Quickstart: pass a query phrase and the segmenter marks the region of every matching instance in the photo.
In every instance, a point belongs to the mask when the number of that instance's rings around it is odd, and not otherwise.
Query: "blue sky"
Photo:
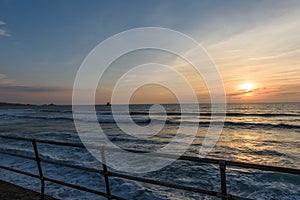
[[[205,1],[74,1],[22,1],[0,0],[0,101],[32,103],[70,103],[72,86],[77,71],[82,61],[87,55],[98,43],[119,32],[138,27],[155,26],[168,28],[183,32],[201,42],[215,60],[224,78],[225,86],[231,101],[244,101],[243,97],[237,95],[235,89],[239,83],[252,82],[257,85],[257,97],[248,101],[267,101],[276,98],[280,101],[299,101],[299,96],[292,96],[283,98],[283,90],[290,94],[299,93],[299,61],[298,63],[300,44],[299,33],[300,27],[300,1],[220,1],[209,0]],[[232,55],[234,51],[238,52],[238,56]],[[246,72],[250,77],[242,77]],[[263,78],[269,78],[267,82],[263,82]]]

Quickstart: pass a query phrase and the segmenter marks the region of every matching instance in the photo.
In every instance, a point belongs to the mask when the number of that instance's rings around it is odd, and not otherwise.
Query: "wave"
[[[143,124],[147,124],[151,122],[152,121],[149,117],[149,119],[132,119],[132,121],[136,122],[134,123]],[[101,123],[115,123],[117,122],[113,119],[98,119],[98,122]],[[121,119],[120,121],[120,119],[116,121],[119,123],[131,123],[131,120],[127,119]]]
[[[213,113],[209,112],[201,113],[190,113],[172,112],[167,112],[166,114],[169,116],[179,116],[183,115],[202,116],[213,116],[211,115],[220,116],[225,116],[223,115],[235,117],[246,116],[265,117],[300,117],[300,114],[284,113],[232,113],[234,112],[226,113]],[[149,115],[149,112],[130,112],[131,115]],[[159,115],[163,115],[166,113],[153,113]]]
[[[298,125],[294,125],[281,123],[277,124],[258,123],[236,122],[225,122],[225,126],[235,126],[251,128],[268,128],[285,129],[300,129],[300,126]]]
[[[41,120],[59,120],[74,121],[74,118],[72,117],[68,117],[50,116],[15,116],[18,118],[36,119]],[[151,119],[149,118],[144,118],[142,119],[131,119],[136,123],[150,123],[151,121]],[[98,118],[98,122],[101,123],[116,123],[116,121],[113,119],[112,118],[108,119],[107,118],[105,119]],[[95,121],[91,118],[80,118],[77,120],[81,121],[88,122],[93,122]],[[119,123],[129,123],[132,121],[128,119],[118,119],[117,122]]]
[[[165,113],[161,112],[153,113],[153,114],[160,115],[177,116],[185,115],[198,116],[212,116],[212,114],[215,116],[224,116],[224,115],[232,117],[244,117],[242,116],[248,117],[246,116],[251,117],[251,116],[256,117],[300,117],[300,114],[290,113],[244,113],[236,112],[220,113],[202,112],[204,113],[182,112],[169,112]],[[65,110],[47,109],[38,110],[41,112],[54,113],[72,113],[72,110]],[[134,111],[130,112],[130,115],[149,115],[149,112],[137,111]],[[98,115],[112,115],[113,111],[96,111],[97,116]],[[127,114],[126,113],[126,112],[119,111],[121,112],[114,112],[114,114],[123,115]],[[89,114],[88,110],[86,113]],[[79,113],[83,113],[85,112],[81,112]]]
[[[248,113],[236,112],[220,113],[202,112],[198,113],[192,112],[165,112],[167,113],[160,112],[156,112],[158,113],[151,113],[154,115],[160,115],[175,116],[179,116],[183,115],[184,116],[213,116],[211,115],[218,116],[225,116],[225,115],[229,117],[300,117],[300,113]],[[40,112],[53,113],[73,113],[73,111],[71,110],[50,109],[42,109],[38,111]],[[150,112],[144,111],[133,111],[129,113],[131,116],[140,115],[144,115],[148,116]],[[97,116],[98,115],[112,115],[112,111],[96,111]],[[114,112],[114,114],[121,115],[126,115],[127,113],[122,111],[121,111]],[[87,111],[86,113],[87,115],[91,112]],[[86,112],[79,112],[83,114]]]
[[[267,117],[298,117],[296,116],[300,117],[300,115],[299,114],[283,113],[227,113],[226,116],[250,116]]]
[[[73,118],[72,117],[68,117],[52,116],[30,116],[26,115],[24,116],[16,116],[14,117],[21,118],[33,119],[48,120],[62,120],[73,121]]]
[[[48,109],[47,109],[38,110],[41,112],[54,113],[72,113],[72,110],[62,110]]]
[[[300,125],[289,124],[281,123],[276,124],[262,123],[241,122],[225,121],[224,126],[229,128],[233,127],[250,128],[266,128],[287,129],[300,129]],[[14,115],[9,115],[1,114],[0,117],[7,116],[12,116],[18,118],[34,119],[41,120],[55,120],[74,121],[74,118],[71,116],[44,116]],[[200,126],[208,126],[211,124],[221,124],[224,122],[218,121],[192,121],[166,119],[165,124],[176,125],[180,125],[180,123],[187,124],[197,124]],[[130,119],[124,118],[122,119],[117,119],[118,124],[119,123],[131,123],[129,122],[133,121],[136,123],[143,124],[147,124],[153,121],[154,123],[157,122],[161,122],[163,121],[158,119],[144,118],[136,118]],[[116,123],[116,120],[113,118],[104,118],[98,117],[98,122],[101,123]],[[85,118],[78,118],[79,121],[90,122],[95,122],[93,118],[89,118],[87,117]]]
[[[42,109],[44,110],[39,110],[40,112],[53,113],[73,113],[73,111],[71,110],[63,110],[47,109]],[[96,111],[96,114],[99,115],[112,115],[112,111]],[[80,111],[75,113],[82,114],[90,114],[94,112],[92,111]],[[114,114],[123,115],[127,114],[125,113],[127,112],[123,112],[119,111],[121,112],[114,112]]]
[[[237,122],[231,122],[229,121],[222,123],[224,122],[219,121],[211,122],[208,121],[204,122],[200,121],[198,122],[186,121],[182,121],[182,123],[187,124],[198,124],[201,126],[208,126],[211,124],[217,124],[221,125],[223,123],[224,125],[226,127],[236,127],[255,128],[267,128],[292,129],[300,129],[300,126],[298,125],[285,124],[283,123],[276,124],[258,123]],[[168,120],[167,119],[166,124],[180,124],[180,121],[174,121]]]

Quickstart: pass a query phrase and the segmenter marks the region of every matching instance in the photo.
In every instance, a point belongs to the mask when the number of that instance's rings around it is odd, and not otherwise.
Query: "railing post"
[[[38,150],[37,143],[36,145],[36,140],[34,139],[33,138],[32,142],[34,149],[36,161],[39,173],[39,178],[41,181],[41,200],[44,200],[44,191],[45,183],[42,169],[39,155]]]
[[[106,196],[108,200],[112,199],[110,189],[109,180],[109,176],[106,164],[105,150],[104,147],[101,147],[101,153],[102,161],[103,173],[105,181],[106,191]]]
[[[220,160],[219,163],[221,178],[221,196],[222,200],[226,200],[227,198],[227,193],[226,178],[226,161],[224,160]]]

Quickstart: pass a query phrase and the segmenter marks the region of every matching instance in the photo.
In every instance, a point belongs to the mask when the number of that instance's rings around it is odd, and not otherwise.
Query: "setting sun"
[[[246,92],[250,92],[255,88],[253,84],[251,83],[243,83],[245,84],[240,84],[239,86],[239,90],[242,91]]]

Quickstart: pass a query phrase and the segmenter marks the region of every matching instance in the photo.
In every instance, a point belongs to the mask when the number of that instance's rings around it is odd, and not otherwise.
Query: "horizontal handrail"
[[[168,154],[164,153],[154,153],[148,154],[151,152],[140,150],[124,148],[123,150],[115,148],[109,147],[105,147],[105,150],[115,152],[122,152],[127,151],[133,153],[144,153],[147,157],[147,155],[150,156],[166,158],[173,158],[175,159],[202,163],[219,164],[220,160],[219,159],[207,158],[203,158],[191,156],[182,156],[178,157],[177,155]],[[244,168],[249,168],[268,171],[279,172],[283,173],[300,174],[300,169],[290,168],[275,166],[271,166],[258,164],[241,162],[231,161],[225,161],[227,166],[239,167]],[[75,143],[56,141],[49,140],[35,139],[37,143],[51,144],[55,145],[71,147],[84,148],[86,148],[83,144],[79,143]],[[20,140],[33,142],[34,138],[25,138],[14,136],[12,136],[0,135],[1,138]],[[98,146],[90,145],[89,148],[100,150],[103,146]]]
[[[263,165],[257,164],[248,163],[232,161],[226,161],[227,165],[227,166],[231,166],[245,168],[249,168],[261,170],[268,171],[284,173],[295,174],[300,175],[300,169],[290,168],[274,166]]]
[[[28,156],[19,154],[12,152],[6,150],[0,149],[0,153],[9,155],[18,157],[26,159],[33,160],[35,161],[37,159],[34,157]]]
[[[0,168],[11,171],[22,174],[28,176],[35,178],[39,178],[39,175],[34,174],[19,170],[3,166],[0,165]]]
[[[206,163],[215,164],[220,166],[221,180],[221,192],[203,189],[171,183],[140,177],[109,171],[106,167],[106,163],[103,163],[103,170],[76,165],[60,161],[41,158],[38,152],[37,143],[56,145],[67,147],[86,148],[82,143],[75,143],[29,138],[25,138],[14,136],[0,135],[0,138],[18,140],[32,142],[34,149],[35,157],[28,156],[15,153],[8,150],[0,149],[0,153],[36,161],[40,175],[33,174],[16,169],[0,165],[0,168],[36,178],[41,179],[41,199],[44,199],[44,181],[47,181],[84,191],[105,197],[108,199],[124,199],[124,198],[116,196],[110,193],[109,177],[115,177],[151,184],[177,189],[198,193],[213,196],[219,197],[223,199],[229,199],[244,200],[248,199],[227,193],[226,178],[226,166],[232,167],[247,168],[268,171],[293,174],[300,175],[300,169],[296,169],[283,167],[262,165],[242,162],[220,160],[209,158],[203,158],[188,156],[179,156],[170,154],[158,153],[151,153],[146,151],[131,149],[118,149],[102,146],[88,146],[91,148],[101,151],[102,157],[105,161],[105,152],[122,152],[143,153],[147,156],[152,156],[166,158],[172,158],[180,160],[189,161],[200,163]],[[98,191],[87,188],[44,176],[40,162],[52,164],[96,173],[103,175],[105,179],[106,192]]]

